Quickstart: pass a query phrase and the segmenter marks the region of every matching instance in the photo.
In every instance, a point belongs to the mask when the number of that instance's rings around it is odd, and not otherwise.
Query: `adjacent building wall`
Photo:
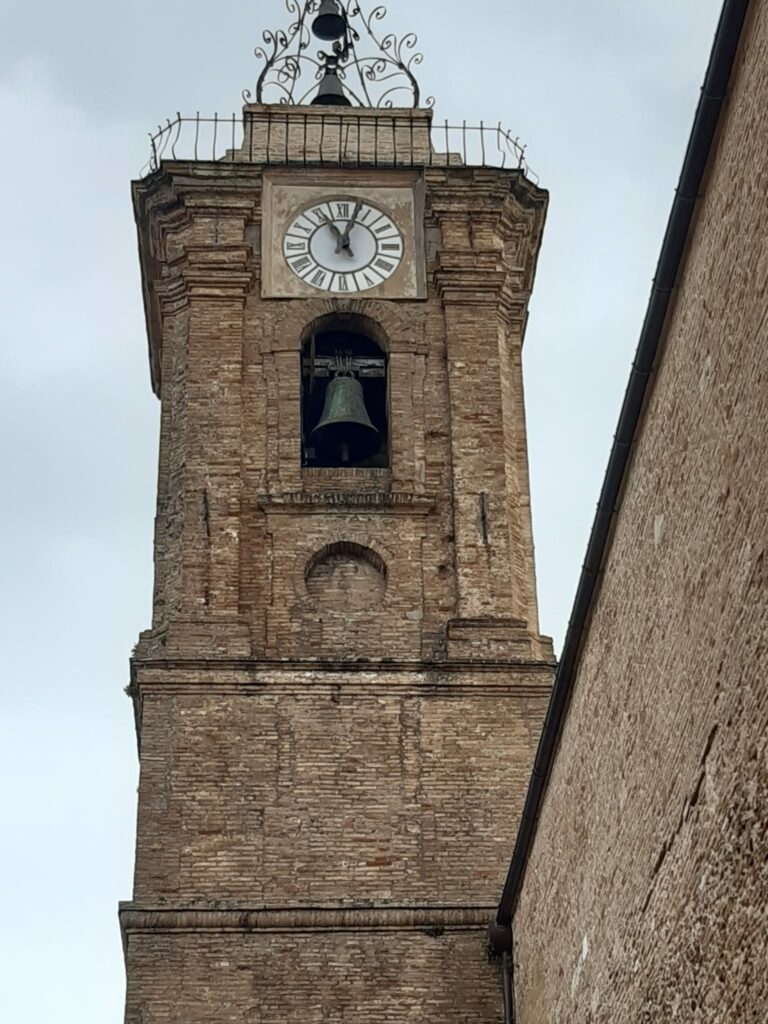
[[[768,567],[768,159],[768,2],[753,2],[697,218],[692,230],[662,356],[631,466],[580,664],[573,696],[514,920],[517,1024],[681,1022],[744,1024],[768,1019]]]

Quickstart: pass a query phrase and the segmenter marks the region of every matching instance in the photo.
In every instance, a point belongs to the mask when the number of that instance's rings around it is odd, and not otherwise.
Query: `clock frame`
[[[385,170],[288,168],[265,171],[263,186],[261,244],[262,267],[261,288],[263,298],[320,298],[324,296],[409,300],[426,298],[426,275],[424,253],[424,184],[419,171]],[[352,211],[358,202],[383,216],[377,226],[387,225],[382,235],[390,239],[386,244],[395,245],[398,235],[402,249],[385,252],[369,244],[368,255],[386,259],[380,273],[368,274],[369,282],[356,270],[356,279],[343,281],[337,276],[345,271],[337,266],[327,266],[314,257],[323,253],[287,248],[289,233],[310,237],[313,232],[324,232],[325,253],[335,249],[336,240],[316,216],[304,221],[306,232],[292,232],[292,226],[309,211],[325,209],[329,202],[349,203]],[[312,257],[312,264],[301,263],[298,274],[289,261],[290,254]],[[334,217],[334,224],[341,231],[342,218]],[[321,280],[316,268],[330,276]],[[291,243],[298,246],[301,239],[292,237]],[[366,259],[365,266],[372,266],[371,259]]]

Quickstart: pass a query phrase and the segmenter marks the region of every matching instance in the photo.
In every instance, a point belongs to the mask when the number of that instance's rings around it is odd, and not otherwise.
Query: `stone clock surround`
[[[368,201],[388,214],[399,230],[404,242],[404,256],[395,273],[369,294],[378,299],[409,300],[426,298],[424,223],[425,184],[422,172],[391,169],[368,170],[335,168],[292,168],[281,170],[272,168],[264,171],[262,191],[262,298],[288,298],[317,297],[317,289],[297,278],[287,265],[283,253],[283,240],[286,229],[298,212],[309,204],[341,195]]]

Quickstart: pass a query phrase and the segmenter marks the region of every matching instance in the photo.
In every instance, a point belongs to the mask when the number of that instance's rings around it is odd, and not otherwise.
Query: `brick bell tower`
[[[352,4],[309,1],[284,33],[266,34],[271,48],[254,98],[238,121],[177,119],[154,139],[151,172],[133,186],[154,390],[162,402],[153,621],[134,652],[131,683],[141,763],[134,896],[120,908],[127,974],[127,1024],[494,1022],[499,1014],[498,967],[488,959],[486,933],[509,856],[553,675],[552,643],[538,634],[520,351],[548,196],[528,179],[505,132],[434,127],[408,63],[411,36],[368,59],[359,55],[377,23]],[[399,75],[413,106],[377,107],[373,93],[384,68]],[[321,77],[300,75],[312,34],[321,38]],[[286,103],[268,103],[270,83]]]

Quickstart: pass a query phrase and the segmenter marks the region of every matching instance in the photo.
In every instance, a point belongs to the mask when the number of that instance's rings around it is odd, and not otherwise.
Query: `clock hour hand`
[[[350,239],[350,233],[352,228],[355,224],[362,209],[363,201],[358,201],[354,209],[352,216],[347,224],[344,232],[337,244],[337,254],[343,247],[349,251]]]
[[[355,257],[350,246],[349,238],[343,235],[341,231],[332,220],[324,214],[322,216],[324,221],[337,239],[336,254],[345,251],[350,258]]]

